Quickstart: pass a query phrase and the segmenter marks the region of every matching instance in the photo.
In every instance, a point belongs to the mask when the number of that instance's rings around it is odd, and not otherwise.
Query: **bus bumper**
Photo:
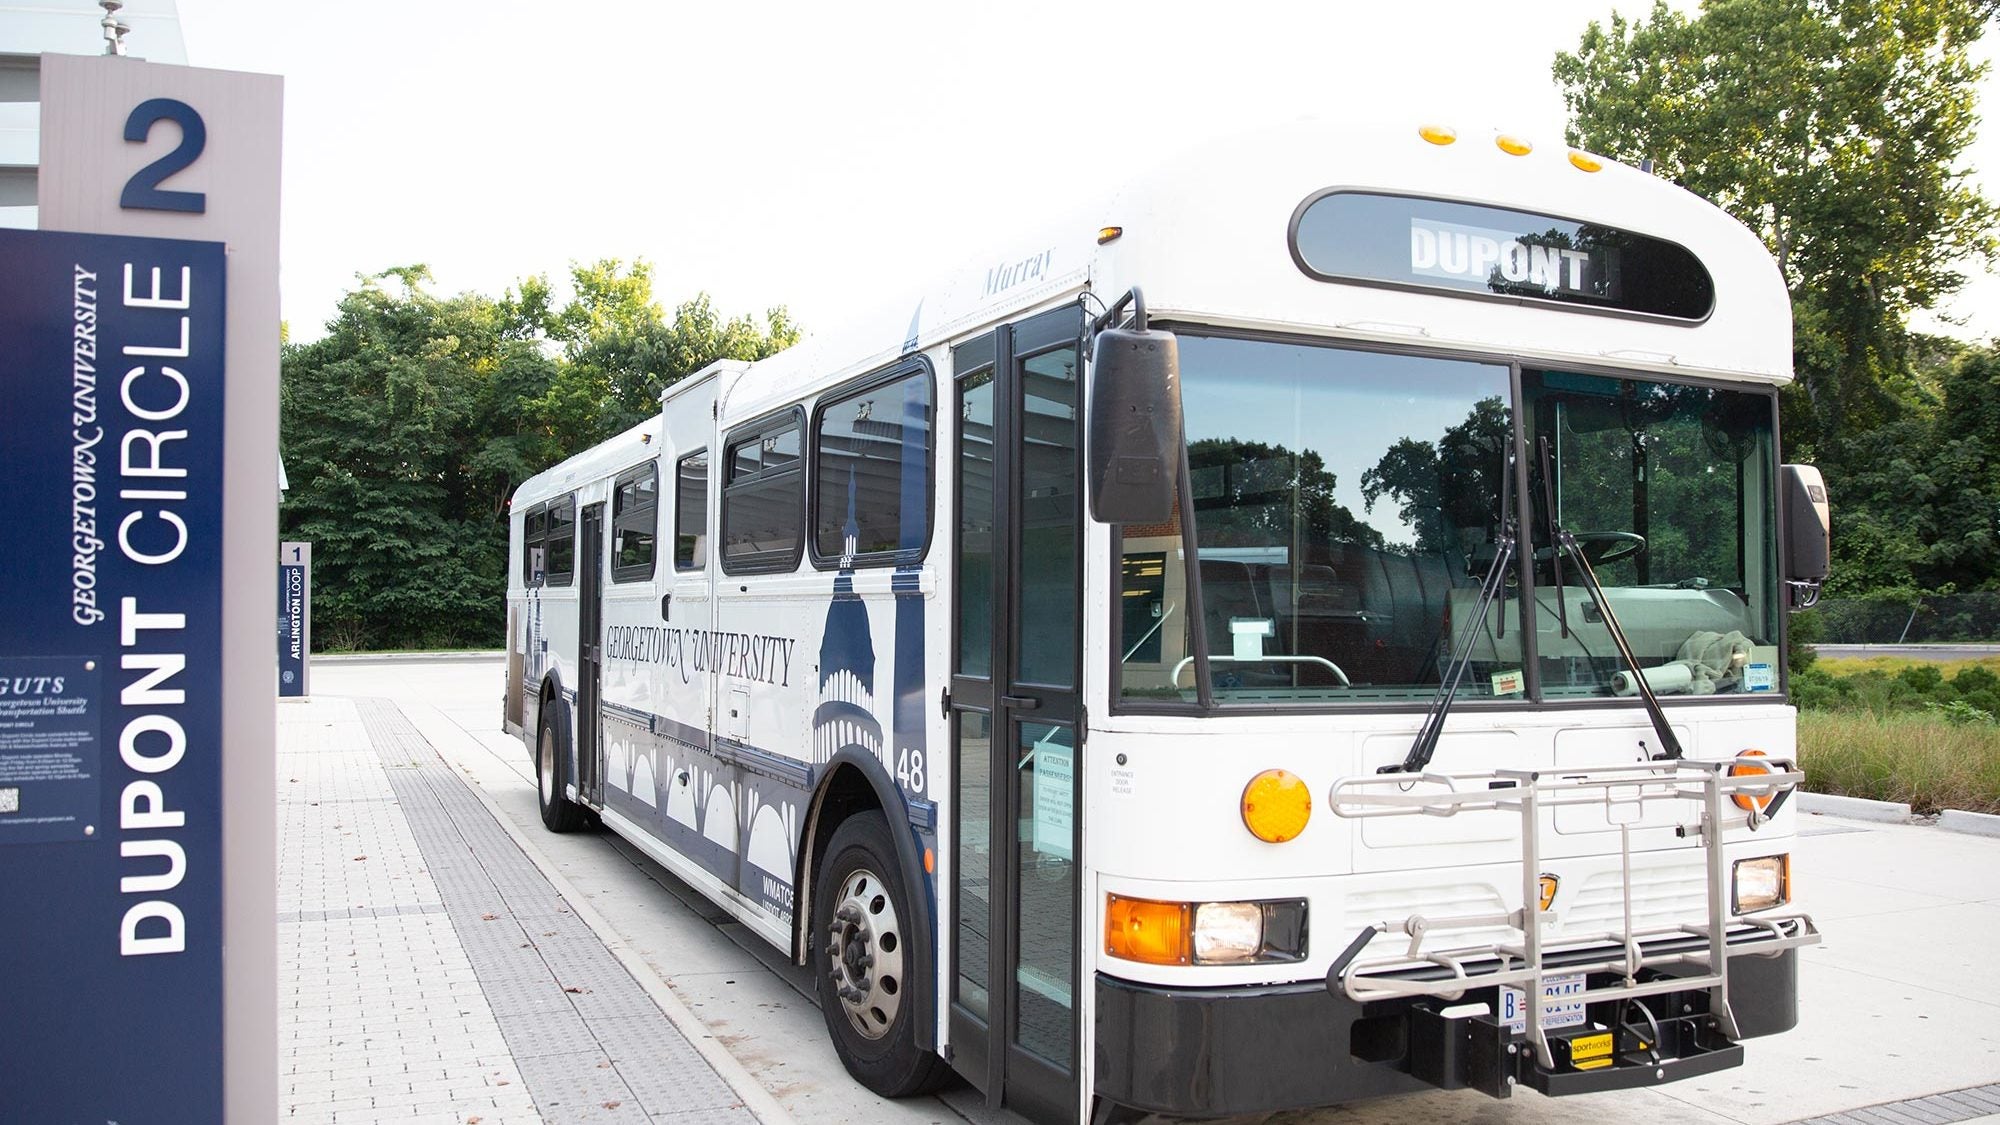
[[[1553,1068],[1540,1068],[1521,1036],[1481,1017],[1444,1018],[1435,999],[1356,1002],[1314,983],[1211,989],[1177,989],[1143,985],[1100,974],[1096,977],[1096,1096],[1141,1111],[1197,1118],[1211,1118],[1327,1105],[1421,1090],[1473,1088],[1503,1098],[1521,1084],[1553,1096],[1655,1085],[1741,1065],[1741,1041],[1720,1038],[1708,1027],[1706,991],[1664,994],[1648,1001],[1660,1028],[1647,1053],[1629,1051],[1636,1043],[1613,1032],[1618,1051],[1611,1065],[1574,1066],[1567,1059],[1570,1039],[1559,1039],[1564,1055]],[[1770,956],[1735,959],[1730,970],[1730,989],[1742,1039],[1783,1032],[1796,1023],[1796,950]],[[1592,1008],[1591,1023],[1614,1018]]]

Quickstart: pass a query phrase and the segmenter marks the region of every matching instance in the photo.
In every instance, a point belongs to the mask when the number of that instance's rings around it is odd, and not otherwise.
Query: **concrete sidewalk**
[[[1751,1043],[1744,1067],[1665,1087],[1557,1100],[1526,1093],[1502,1102],[1463,1090],[1272,1115],[1263,1125],[1399,1125],[1412,1120],[1461,1125],[1775,1125],[1816,1117],[1831,1125],[2000,1125],[1984,1116],[2000,1100],[2000,976],[1993,935],[2000,932],[2000,842],[1932,828],[1807,817],[1795,846],[1805,905],[1818,917],[1827,941],[1801,955],[1799,1028]],[[314,671],[315,689],[362,698],[386,695],[450,768],[433,785],[449,780],[504,823],[511,848],[479,843],[479,854],[528,852],[575,913],[657,1001],[665,1015],[767,1125],[791,1118],[823,1125],[1019,1125],[962,1085],[935,1096],[894,1101],[877,1098],[846,1076],[828,1042],[820,1015],[779,955],[638,850],[610,833],[548,834],[538,824],[531,762],[521,742],[499,731],[502,664],[353,662]],[[452,885],[430,865],[438,891],[396,902],[454,904]],[[329,698],[319,706],[346,706],[365,742],[365,706]],[[397,797],[403,769],[381,770],[380,790]],[[544,1110],[535,1074],[518,1067]],[[469,1072],[484,1081],[497,1066]]]
[[[281,1121],[448,1125],[520,1125],[540,1121],[626,1123],[783,1122],[783,1113],[754,1113],[745,1104],[771,1103],[737,1066],[727,1078],[697,1049],[523,853],[478,795],[443,760],[392,701],[326,697],[284,703],[279,712]],[[729,1080],[750,1087],[748,1100]]]

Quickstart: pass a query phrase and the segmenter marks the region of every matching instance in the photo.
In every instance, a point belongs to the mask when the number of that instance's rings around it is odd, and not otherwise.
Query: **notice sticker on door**
[[[1523,673],[1519,668],[1493,674],[1491,678],[1493,696],[1506,696],[1520,694],[1524,689],[1524,680]]]
[[[1034,784],[1032,846],[1035,851],[1062,860],[1073,860],[1074,816],[1074,750],[1067,744],[1068,730],[1057,727],[1034,745],[1033,778]]]

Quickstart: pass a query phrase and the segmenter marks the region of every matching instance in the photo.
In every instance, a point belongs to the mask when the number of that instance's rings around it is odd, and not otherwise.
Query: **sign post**
[[[41,65],[40,232],[0,232],[0,470],[15,510],[0,577],[11,603],[0,627],[0,943],[7,984],[0,1035],[0,1117],[30,1121],[105,1121],[261,1125],[277,1117],[275,723],[269,614],[276,592],[268,551],[277,537],[278,220],[282,81],[274,77],[156,65],[127,58],[45,55]]]
[[[311,593],[311,543],[289,541],[281,544],[279,564],[279,652],[279,697],[284,698],[303,698],[309,696]]]

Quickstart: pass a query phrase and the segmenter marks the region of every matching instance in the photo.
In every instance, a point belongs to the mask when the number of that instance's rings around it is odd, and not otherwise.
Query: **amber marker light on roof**
[[[1420,127],[1419,134],[1422,138],[1432,144],[1441,146],[1452,144],[1457,138],[1456,131],[1446,126],[1431,124],[1427,124]]]
[[[1296,838],[1304,829],[1311,814],[1311,793],[1303,780],[1286,770],[1270,769],[1257,774],[1246,786],[1241,797],[1241,814],[1247,829],[1260,840],[1272,843],[1282,843]]]
[[[1593,173],[1600,171],[1603,167],[1603,161],[1580,151],[1571,150],[1568,155],[1569,162],[1575,167],[1584,172]]]
[[[1118,238],[1122,235],[1122,226],[1106,226],[1099,229],[1097,241],[1100,245],[1105,244]]]
[[[1502,151],[1514,156],[1523,156],[1532,152],[1533,147],[1531,143],[1525,140],[1509,134],[1501,134],[1496,139],[1496,144]]]

